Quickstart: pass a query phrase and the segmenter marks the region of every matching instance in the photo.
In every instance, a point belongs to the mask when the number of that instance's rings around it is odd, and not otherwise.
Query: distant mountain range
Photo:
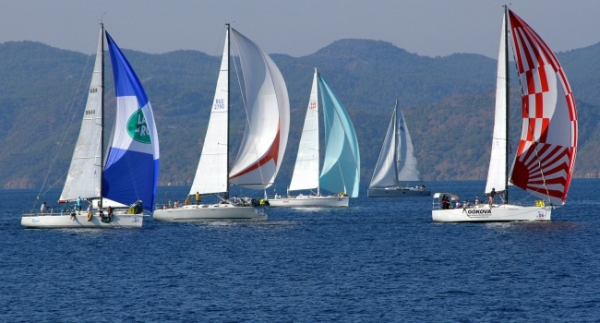
[[[345,106],[355,125],[360,146],[361,160],[361,182],[369,183],[396,98],[403,109],[413,139],[421,173],[426,180],[484,179],[487,173],[493,115],[496,61],[482,55],[460,54],[434,58],[416,55],[382,41],[346,39],[337,41],[313,54],[297,58],[278,54],[272,55],[287,83],[292,111],[290,137],[286,154],[277,182],[289,183],[296,154],[312,79],[313,70],[316,66]],[[63,184],[79,129],[94,56],[54,48],[37,42],[8,42],[0,44],[0,125],[0,188],[59,187]],[[150,54],[125,50],[125,54],[141,79],[152,104],[158,128],[161,147],[161,164],[160,185],[191,185],[202,146],[221,58],[194,51],[177,51],[164,54]],[[557,54],[572,85],[578,107],[580,131],[578,156],[575,169],[575,177],[596,177],[600,171],[600,128],[600,44]],[[243,109],[236,93],[232,93],[232,115],[233,121],[231,150],[235,156],[243,128]],[[107,75],[106,94],[109,128],[114,114],[114,89],[107,59]],[[518,117],[519,93],[517,79],[513,76],[512,117]],[[516,124],[514,146],[520,128]]]

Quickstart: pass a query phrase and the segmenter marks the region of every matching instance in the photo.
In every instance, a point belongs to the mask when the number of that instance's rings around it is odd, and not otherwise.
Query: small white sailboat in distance
[[[368,197],[402,197],[429,196],[430,192],[426,188],[420,176],[420,173],[417,167],[417,160],[414,154],[414,149],[409,131],[404,118],[402,111],[398,109],[398,102],[397,99],[382,148],[374,170],[374,174],[368,189]]]
[[[269,201],[272,207],[348,207],[350,197],[358,197],[358,190],[360,178],[360,158],[358,144],[355,131],[351,121],[342,104],[315,68],[312,87],[308,106],[291,183],[286,196],[277,195]],[[319,152],[319,93],[323,108],[325,135],[325,153],[322,171],[319,170],[320,157]],[[310,190],[309,194],[299,194],[293,197],[289,191]],[[321,187],[331,192],[340,192],[335,195],[321,195]]]
[[[452,207],[447,194],[439,193],[434,194],[432,220],[438,222],[487,222],[510,221],[549,221],[554,207],[565,203],[572,176],[577,148],[578,127],[575,101],[565,73],[555,55],[538,34],[518,16],[505,6],[505,11],[500,43],[497,74],[495,116],[490,163],[485,194],[492,197],[490,204],[480,204],[475,207]],[[508,115],[509,91],[508,68],[508,36],[510,30],[522,92],[522,130],[518,148],[510,173],[508,171]],[[525,206],[508,204],[508,184],[509,177],[512,184],[542,199]],[[502,196],[503,203],[497,205],[493,199],[496,193]]]
[[[117,45],[101,24],[100,38],[97,50],[96,59],[81,128],[59,203],[92,203],[97,209],[92,208],[91,217],[86,210],[83,205],[81,210],[69,210],[58,212],[23,214],[21,225],[30,228],[100,228],[123,227],[141,227],[143,223],[143,211],[152,212],[158,179],[159,163],[159,143],[150,102],[136,74]],[[112,62],[117,106],[117,114],[109,150],[103,168],[104,145],[103,140],[104,118],[104,35],[108,44]],[[116,209],[111,215],[107,209],[101,209],[109,206]]]
[[[154,219],[158,221],[178,222],[216,220],[267,220],[269,208],[267,200],[247,198],[230,198],[230,184],[263,190],[272,185],[279,168],[286,147],[289,130],[289,102],[287,90],[283,77],[274,62],[253,42],[227,24],[227,28],[220,70],[208,127],[196,174],[189,195],[213,195],[222,194],[221,203],[185,205],[176,208],[166,207],[154,211]],[[239,59],[242,67],[245,90],[244,102],[246,106],[247,116],[245,133],[237,158],[229,170],[229,93],[230,34],[236,42],[239,52]]]

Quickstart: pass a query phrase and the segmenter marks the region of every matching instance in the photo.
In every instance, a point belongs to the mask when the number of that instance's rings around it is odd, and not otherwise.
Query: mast
[[[316,173],[319,178],[317,181],[317,196],[320,196],[320,143],[318,137],[319,139],[319,121],[317,121],[317,125],[316,129],[317,133],[317,153],[318,157],[317,164],[317,171]],[[319,94],[319,86],[317,83],[316,90],[317,90],[316,101],[317,106],[318,108]],[[318,83],[319,81],[318,71],[316,67],[315,68],[315,79]],[[316,116],[318,119],[319,112],[318,114],[318,110]]]
[[[100,161],[101,165],[100,169],[100,198],[98,208],[101,209],[103,202],[103,176],[105,159],[104,158],[104,96],[104,36],[104,24],[100,22],[101,28],[101,53],[102,57],[101,62],[102,66],[101,79],[101,83],[102,93],[100,97],[101,120],[101,125],[100,148]]]
[[[229,193],[230,189],[229,180],[230,165],[229,154],[230,140],[230,136],[229,131],[230,133],[230,61],[231,57],[230,40],[231,35],[230,34],[230,24],[226,22],[227,30],[227,39],[226,37],[227,45],[227,139],[226,143],[227,151],[226,177],[227,175],[226,184],[226,190],[224,198],[227,200],[229,199]]]
[[[508,6],[504,4],[505,13],[504,17],[505,17],[504,43],[505,51],[505,75],[506,115],[506,139],[507,141],[505,147],[506,151],[505,158],[505,184],[504,199],[504,203],[508,203],[508,178],[509,170],[508,166],[509,156],[509,119],[510,115],[509,111],[510,105],[510,81],[509,77],[508,46],[508,29],[509,31],[508,23],[509,25],[508,16]]]
[[[394,122],[393,126],[394,132],[394,157],[393,159],[394,163],[394,167],[395,177],[394,177],[396,184],[396,186],[401,186],[400,183],[398,176],[398,146],[400,142],[399,134],[398,129],[398,121],[397,106],[397,102],[398,100],[396,98],[395,106],[393,114],[394,114]]]

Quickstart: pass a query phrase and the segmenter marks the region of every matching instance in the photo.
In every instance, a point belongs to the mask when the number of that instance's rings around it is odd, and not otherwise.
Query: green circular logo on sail
[[[150,131],[148,127],[143,113],[141,109],[139,109],[134,113],[132,114],[127,123],[127,131],[130,137],[139,142],[146,144],[150,144],[151,140]]]

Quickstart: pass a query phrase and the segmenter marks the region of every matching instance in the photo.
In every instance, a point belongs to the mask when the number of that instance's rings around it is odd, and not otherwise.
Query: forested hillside
[[[456,54],[445,57],[425,57],[409,53],[386,42],[348,39],[337,41],[313,54],[297,58],[278,54],[272,55],[287,83],[292,112],[290,138],[278,182],[288,183],[294,163],[314,69],[318,69],[344,104],[355,125],[361,152],[361,180],[369,182],[396,98],[403,110],[413,138],[421,172],[426,180],[467,179],[482,179],[486,177],[493,114],[496,60],[473,54]],[[36,42],[7,42],[0,45],[0,143],[0,188],[24,188],[60,186],[64,180],[79,129],[93,62],[93,56],[58,49]],[[161,147],[161,164],[160,185],[190,185],[202,147],[219,66],[220,58],[193,51],[178,51],[159,55],[123,50],[138,74],[152,103],[158,127]],[[600,131],[597,126],[600,121],[600,44],[559,54],[577,100],[580,123],[580,148],[576,166],[576,177],[595,176],[599,170]],[[232,118],[233,122],[231,150],[235,156],[243,128],[244,111],[234,84],[232,94]],[[109,60],[106,59],[107,82],[105,91],[109,129],[114,115],[114,92]],[[513,76],[513,118],[518,116],[518,83]]]

